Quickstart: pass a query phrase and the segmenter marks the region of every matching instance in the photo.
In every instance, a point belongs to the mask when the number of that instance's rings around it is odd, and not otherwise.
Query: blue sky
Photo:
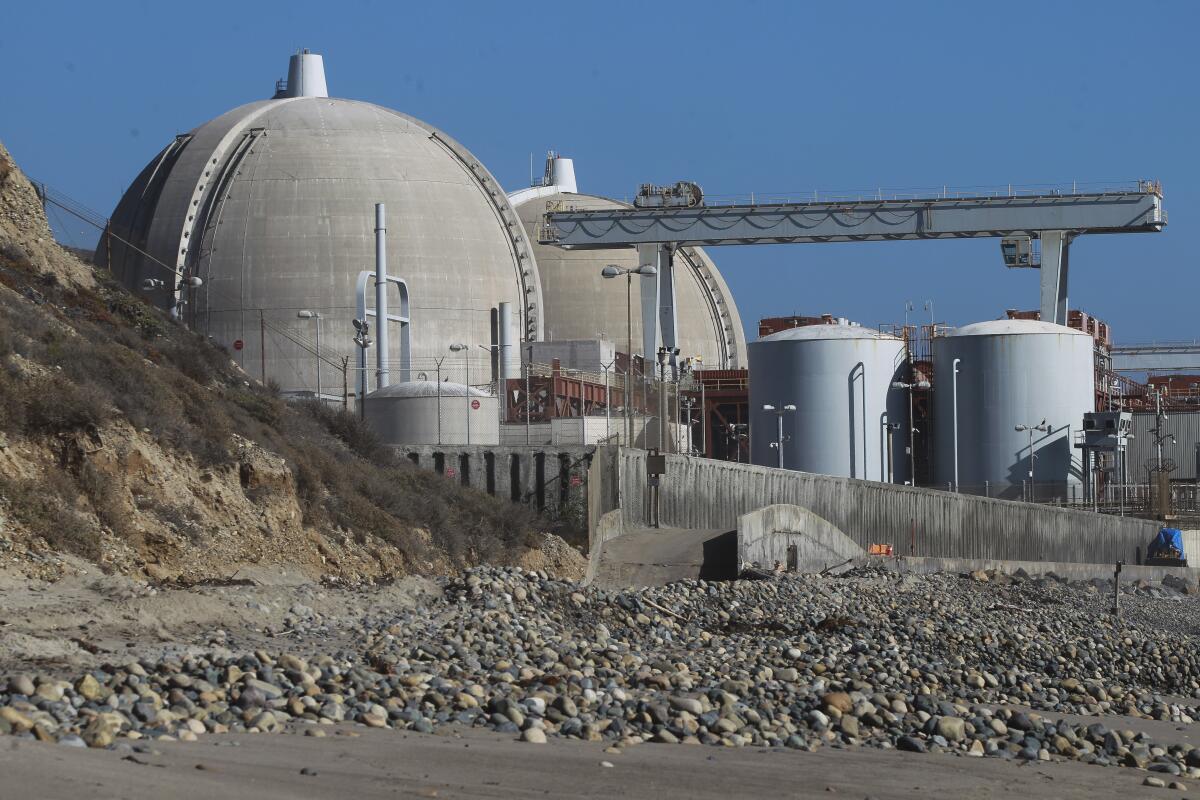
[[[1194,243],[1200,233],[1200,59],[1194,39],[1200,27],[1200,2],[797,2],[411,3],[345,0],[338,3],[25,3],[6,8],[0,34],[0,136],[26,172],[106,214],[136,173],[171,137],[243,102],[268,96],[296,47],[324,53],[331,94],[376,102],[430,121],[467,145],[510,190],[528,184],[529,156],[553,147],[574,158],[581,191],[624,198],[642,182],[698,181],[710,194],[1036,183],[1152,178],[1162,180],[1170,223],[1163,234],[1080,238],[1072,248],[1070,302],[1108,321],[1120,342],[1200,339],[1193,309],[1200,285]],[[938,320],[961,323],[1000,316],[1007,307],[1037,307],[1037,273],[1003,269],[996,239],[980,241],[733,247],[712,251],[731,287],[751,336],[761,316],[832,313],[870,324],[903,320],[905,301],[933,301]],[[95,236],[70,225],[62,238],[83,243]]]

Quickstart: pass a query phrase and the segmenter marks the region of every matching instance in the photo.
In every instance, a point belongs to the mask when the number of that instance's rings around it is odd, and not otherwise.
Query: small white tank
[[[997,320],[966,325],[933,340],[935,449],[933,471],[935,487],[947,488],[955,484],[955,387],[957,383],[957,483],[960,492],[1012,499],[1035,497],[1038,501],[1078,498],[1082,479],[1080,459],[1073,447],[1073,432],[1080,429],[1084,413],[1094,410],[1094,343],[1088,334],[1060,325],[1032,320]],[[1033,446],[1033,490],[1029,484],[1031,431]],[[1035,430],[1044,421],[1049,430]],[[955,381],[954,361],[959,360]]]
[[[902,339],[869,328],[843,323],[799,327],[769,335],[749,345],[751,462],[766,466],[778,466],[779,410],[783,419],[783,468],[869,480],[902,483],[909,479],[907,448],[908,409],[906,392],[891,385],[905,376],[906,347]],[[762,409],[769,403],[776,411]],[[890,469],[888,461],[889,446],[892,455]],[[782,409],[794,404],[795,411]]]
[[[392,384],[368,394],[365,399],[364,417],[369,427],[388,445],[438,444],[451,445],[495,445],[499,443],[499,411],[497,397],[457,383],[429,381],[413,381]]]

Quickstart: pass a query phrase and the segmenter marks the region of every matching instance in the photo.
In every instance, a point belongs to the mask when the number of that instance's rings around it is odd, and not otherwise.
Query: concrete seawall
[[[1131,565],[1140,563],[1159,526],[1157,522],[923,489],[674,455],[669,455],[661,487],[661,524],[668,528],[735,531],[740,516],[777,504],[790,504],[810,510],[865,549],[871,543],[892,544],[896,556],[1105,564],[1121,560]],[[570,516],[593,537],[591,549],[622,532],[646,528],[650,519],[644,451],[611,446],[583,447],[408,446],[396,449],[416,464],[495,495],[531,505],[545,513]],[[619,509],[619,518],[600,523],[602,516]]]
[[[774,504],[785,503],[808,508],[865,548],[870,543],[892,544],[897,555],[928,557],[1092,563],[1139,563],[1159,527],[1156,522],[922,489],[679,456],[667,456],[667,473],[661,482],[661,514],[664,527],[734,530],[739,516]],[[626,529],[646,527],[649,520],[645,452],[625,449],[616,456],[620,464],[619,500]]]

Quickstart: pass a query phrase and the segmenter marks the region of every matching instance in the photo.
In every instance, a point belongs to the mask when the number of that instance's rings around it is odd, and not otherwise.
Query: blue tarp
[[[1172,550],[1178,553],[1178,557],[1183,558],[1184,554],[1181,530],[1163,527],[1149,549],[1149,553],[1151,557],[1161,554],[1166,556]]]

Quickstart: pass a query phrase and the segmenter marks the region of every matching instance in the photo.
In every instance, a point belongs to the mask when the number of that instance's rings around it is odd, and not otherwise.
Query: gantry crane
[[[1071,241],[1079,235],[1160,232],[1166,223],[1161,186],[1157,181],[1141,181],[1118,187],[1080,190],[1076,185],[1028,190],[1013,187],[992,191],[941,191],[931,196],[883,195],[848,198],[783,198],[761,197],[729,202],[709,202],[695,183],[683,181],[668,187],[643,184],[632,208],[579,210],[563,203],[546,211],[539,238],[540,243],[580,249],[638,247],[642,263],[654,263],[658,274],[643,279],[644,353],[656,353],[660,343],[670,353],[675,347],[677,335],[674,295],[673,256],[679,247],[790,243],[819,243],[1000,237],[1005,265],[1041,269],[1041,319],[1066,325],[1069,251]]]

